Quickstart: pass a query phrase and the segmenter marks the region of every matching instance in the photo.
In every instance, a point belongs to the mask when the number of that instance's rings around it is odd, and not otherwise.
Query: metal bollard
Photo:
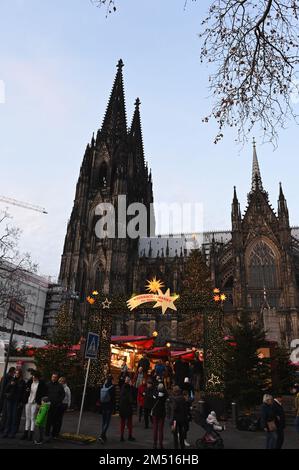
[[[238,412],[237,407],[237,403],[233,402],[232,403],[232,419],[234,427],[237,427]]]
[[[201,400],[199,402],[199,410],[201,415],[204,415],[204,409],[205,401]]]

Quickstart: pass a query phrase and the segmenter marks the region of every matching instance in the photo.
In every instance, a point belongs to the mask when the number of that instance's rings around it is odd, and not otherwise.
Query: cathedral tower
[[[86,311],[86,296],[94,290],[107,294],[132,294],[133,265],[138,256],[138,238],[128,238],[126,231],[127,220],[119,220],[120,212],[125,213],[131,203],[142,203],[146,207],[148,220],[147,233],[154,230],[152,213],[153,193],[151,175],[148,170],[144,155],[140,114],[140,101],[137,97],[131,128],[128,130],[127,124],[123,78],[123,63],[121,59],[117,65],[117,71],[102,126],[86,148],[77,184],[74,203],[70,219],[68,223],[61,263],[59,281],[68,290],[77,292],[80,298],[80,305],[77,312],[82,328]],[[115,211],[115,237],[99,237],[96,232],[97,221],[110,210],[99,212],[98,207],[105,207],[103,203]]]

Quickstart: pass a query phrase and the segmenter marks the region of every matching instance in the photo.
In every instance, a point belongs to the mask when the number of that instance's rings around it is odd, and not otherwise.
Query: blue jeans
[[[299,416],[296,416],[295,419],[295,428],[298,433],[299,433]]]
[[[275,431],[270,432],[269,430],[267,433],[266,431],[266,449],[275,449],[276,447],[277,435]]]
[[[103,406],[102,411],[102,436],[106,436],[107,430],[108,430],[111,418],[112,412],[111,408],[110,408]]]

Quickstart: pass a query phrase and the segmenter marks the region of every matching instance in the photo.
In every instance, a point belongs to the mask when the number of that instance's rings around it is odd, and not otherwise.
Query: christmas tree
[[[55,321],[55,325],[50,339],[52,344],[59,345],[71,345],[75,344],[76,340],[76,329],[75,324],[71,315],[67,304],[63,303],[60,308],[56,316]]]
[[[229,402],[234,401],[238,402],[242,407],[250,407],[261,402],[262,395],[269,387],[271,383],[271,372],[268,360],[258,356],[258,349],[265,345],[265,333],[260,325],[251,321],[248,313],[242,313],[236,324],[229,326],[229,334],[225,352],[225,375],[226,397]]]
[[[177,303],[178,307],[182,313],[184,319],[179,323],[178,336],[196,347],[203,342],[203,308],[207,305],[211,304],[211,284],[209,278],[209,272],[200,250],[195,249],[191,251],[186,263],[184,272],[182,293],[178,302]]]
[[[53,332],[46,348],[40,348],[36,349],[34,357],[37,368],[42,374],[45,380],[50,380],[52,373],[57,372],[61,375],[65,375],[69,385],[72,390],[74,401],[79,405],[79,398],[77,401],[76,396],[80,397],[84,381],[83,375],[84,371],[82,365],[81,359],[72,349],[73,344],[76,344],[76,330],[74,322],[69,312],[67,304],[62,304],[56,317]]]

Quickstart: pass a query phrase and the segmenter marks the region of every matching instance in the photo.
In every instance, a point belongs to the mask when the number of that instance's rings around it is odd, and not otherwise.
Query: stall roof
[[[139,349],[144,350],[149,349],[153,346],[154,340],[155,339],[151,337],[141,336],[112,336],[111,339],[111,343],[114,344],[121,344],[127,347]]]

